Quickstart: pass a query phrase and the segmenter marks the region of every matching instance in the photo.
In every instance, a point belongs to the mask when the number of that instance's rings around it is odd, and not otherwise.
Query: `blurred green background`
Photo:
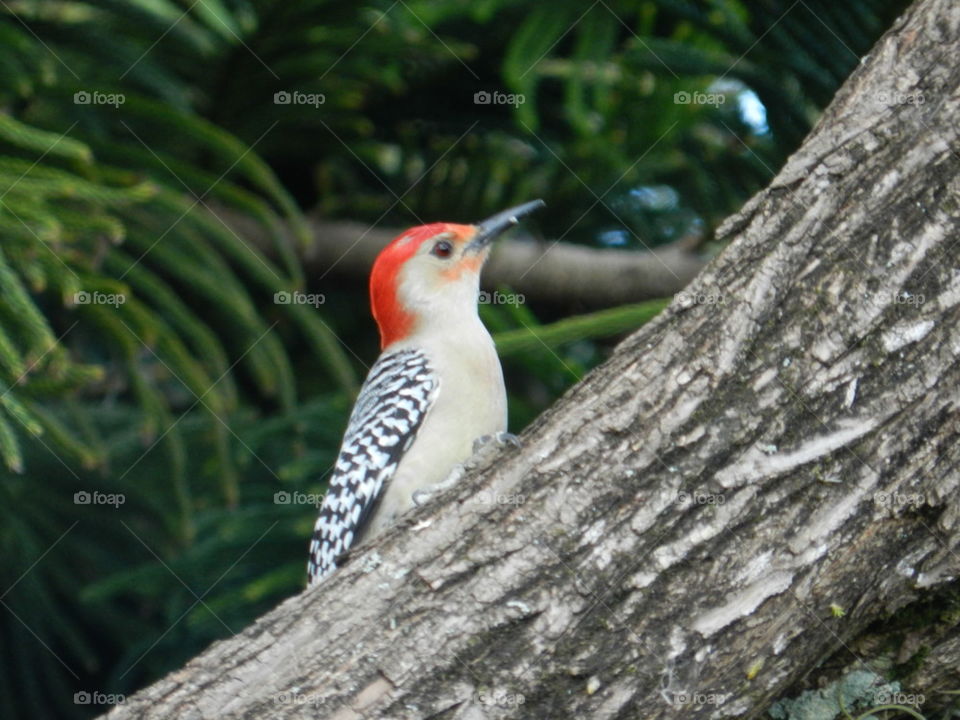
[[[356,389],[379,347],[367,305],[365,280],[336,274],[308,277],[297,256],[310,241],[305,213],[397,228],[438,220],[467,222],[531,198],[544,197],[549,207],[526,225],[539,236],[592,246],[643,249],[692,235],[709,256],[712,228],[765,184],[798,145],[845,78],[907,3],[902,0],[710,2],[415,0],[352,3],[315,0],[102,0],[98,2],[5,0],[0,10],[0,718],[87,717],[105,710],[109,693],[131,694],[302,589],[315,507],[286,499],[323,491]],[[576,308],[549,307],[531,296],[523,306],[483,306],[483,317],[502,342],[515,433],[610,352],[610,317],[587,316],[572,325],[553,325]],[[247,242],[208,211],[223,207],[257,228],[262,245]],[[321,306],[275,304],[274,293],[296,289],[326,296]],[[617,317],[636,325],[662,302]],[[515,342],[526,332],[543,340]]]

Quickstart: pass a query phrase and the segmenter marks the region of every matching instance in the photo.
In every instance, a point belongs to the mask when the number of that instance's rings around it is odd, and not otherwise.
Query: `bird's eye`
[[[449,258],[453,252],[453,246],[448,240],[441,240],[436,242],[431,251],[432,254],[442,259]]]

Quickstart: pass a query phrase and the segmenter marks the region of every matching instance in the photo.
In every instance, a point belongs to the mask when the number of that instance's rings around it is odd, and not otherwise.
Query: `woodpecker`
[[[478,439],[503,436],[507,427],[507,403],[502,371],[492,338],[478,316],[479,277],[494,239],[524,216],[546,205],[541,199],[505,210],[475,225],[435,223],[412,228],[398,236],[377,255],[370,277],[371,310],[380,332],[381,354],[369,372],[352,411],[310,545],[307,586],[313,586],[336,568],[336,559],[363,538],[372,538],[414,505],[414,493],[440,484],[457,466],[469,458]]]

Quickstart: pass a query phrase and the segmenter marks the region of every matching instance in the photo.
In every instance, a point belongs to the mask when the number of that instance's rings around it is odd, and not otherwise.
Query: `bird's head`
[[[425,324],[435,321],[453,323],[476,314],[480,271],[489,254],[492,241],[522,217],[544,206],[543,200],[536,200],[503,211],[475,225],[436,223],[411,228],[397,237],[380,252],[371,271],[370,290],[372,312],[380,330],[382,348],[407,337]]]

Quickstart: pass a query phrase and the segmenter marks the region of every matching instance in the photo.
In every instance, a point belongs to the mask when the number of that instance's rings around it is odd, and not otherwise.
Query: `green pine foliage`
[[[640,248],[703,235],[771,177],[857,62],[906,3],[892,0],[840,4],[809,0],[789,12],[783,3],[620,1],[598,3],[513,1],[340,3],[320,0],[6,0],[0,9],[0,551],[0,717],[88,717],[106,708],[75,701],[75,692],[132,693],[303,587],[306,543],[358,382],[377,350],[363,288],[330,277],[306,278],[297,255],[309,241],[303,210],[393,227],[440,219],[467,221],[532,197],[545,197],[551,209],[529,225],[566,241]],[[606,356],[606,339],[639,326],[665,305],[659,301],[563,319],[557,310],[516,303],[481,308],[500,346],[511,391],[511,428],[519,430]],[[298,289],[327,295],[318,307],[283,302]],[[767,116],[749,122],[741,104],[755,95]],[[513,96],[515,105],[486,102],[477,92]],[[220,218],[240,219],[249,234]],[[700,93],[712,102],[683,101]]]

